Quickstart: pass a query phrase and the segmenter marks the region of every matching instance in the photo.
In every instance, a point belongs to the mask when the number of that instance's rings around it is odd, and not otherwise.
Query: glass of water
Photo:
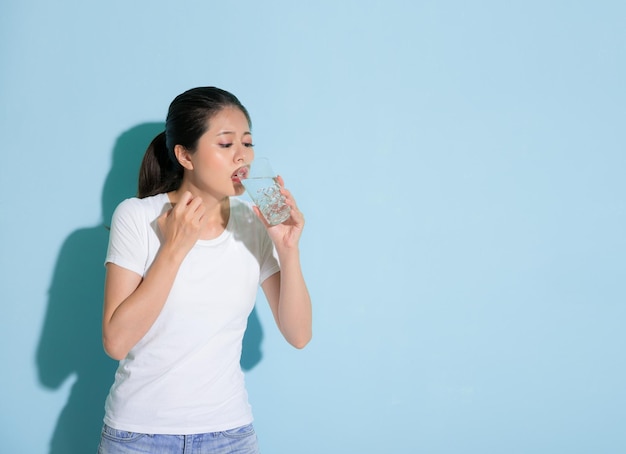
[[[250,170],[246,178],[241,181],[247,192],[255,204],[257,205],[264,217],[270,225],[276,225],[282,223],[290,217],[290,207],[285,204],[285,198],[280,192],[280,187],[276,179],[277,175],[273,172],[268,158],[255,158],[251,165]]]

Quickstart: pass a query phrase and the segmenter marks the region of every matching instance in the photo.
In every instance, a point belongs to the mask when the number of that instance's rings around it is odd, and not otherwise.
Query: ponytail
[[[183,173],[183,169],[178,162],[172,159],[166,145],[166,136],[164,131],[155,137],[148,147],[142,161],[139,173],[138,188],[137,197],[143,198],[158,194],[172,191],[178,189],[182,181]]]

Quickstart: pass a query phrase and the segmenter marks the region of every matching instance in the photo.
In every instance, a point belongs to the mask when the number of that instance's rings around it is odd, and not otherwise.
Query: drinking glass
[[[285,204],[285,198],[280,192],[280,187],[276,178],[277,177],[270,164],[269,159],[265,158],[255,158],[251,165],[250,170],[246,178],[241,181],[247,192],[253,201],[258,207],[264,217],[270,225],[276,225],[282,223],[290,217],[290,207]]]

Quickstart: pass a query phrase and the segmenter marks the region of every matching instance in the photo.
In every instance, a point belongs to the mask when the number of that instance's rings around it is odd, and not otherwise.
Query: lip
[[[247,178],[249,173],[249,166],[243,166],[239,168],[231,175],[231,178],[234,182],[241,183],[241,180],[243,180]]]

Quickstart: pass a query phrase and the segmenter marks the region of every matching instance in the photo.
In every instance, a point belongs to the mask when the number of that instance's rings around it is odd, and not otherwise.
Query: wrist
[[[161,247],[158,252],[157,256],[160,260],[169,264],[173,266],[179,267],[182,263],[187,254],[187,252],[173,246],[167,243],[161,245]]]
[[[292,261],[296,261],[299,262],[300,258],[300,252],[298,246],[288,247],[276,247],[276,251],[278,255],[278,258],[281,264],[285,264]]]

